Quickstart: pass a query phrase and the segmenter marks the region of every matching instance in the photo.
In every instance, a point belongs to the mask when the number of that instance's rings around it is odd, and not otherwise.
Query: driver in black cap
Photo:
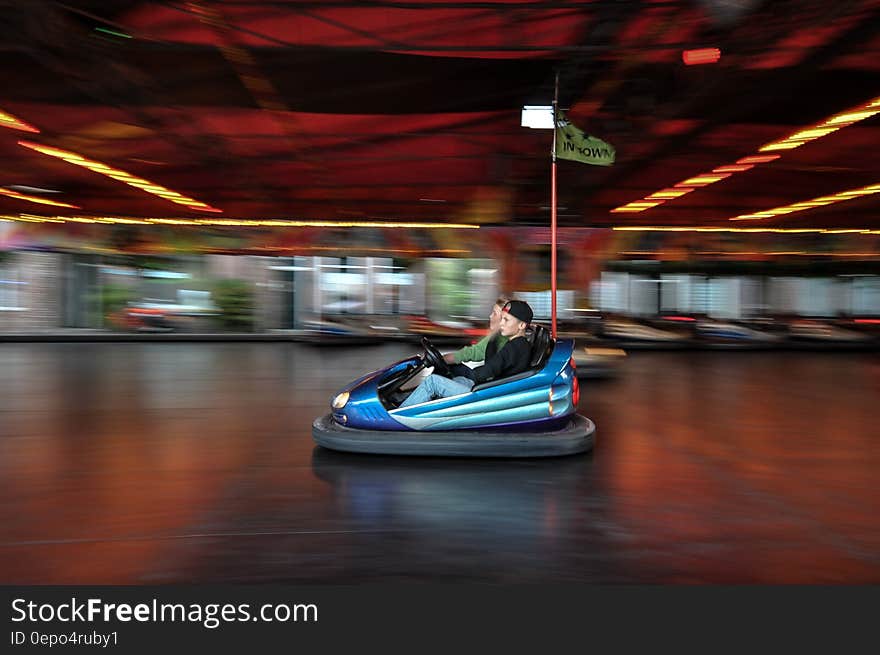
[[[528,370],[531,348],[531,344],[523,336],[533,317],[533,312],[527,302],[516,300],[511,300],[505,304],[502,310],[500,334],[509,339],[507,345],[493,355],[482,365],[472,370],[470,377],[460,376],[450,379],[435,373],[426,377],[407,399],[401,403],[400,408],[429,401],[436,398],[452,396],[468,392],[475,384],[498,378],[515,375]]]

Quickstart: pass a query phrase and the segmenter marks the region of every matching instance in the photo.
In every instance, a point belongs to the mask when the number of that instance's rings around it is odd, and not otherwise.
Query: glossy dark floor
[[[299,344],[10,344],[0,345],[0,583],[320,582],[416,581],[670,583],[880,583],[880,446],[880,355],[873,353],[782,353],[642,352],[630,354],[616,379],[584,382],[580,410],[598,424],[597,445],[593,454],[553,460],[509,461],[399,458],[347,455],[315,448],[310,435],[311,419],[326,411],[330,396],[349,379],[416,350],[407,344],[325,348]]]

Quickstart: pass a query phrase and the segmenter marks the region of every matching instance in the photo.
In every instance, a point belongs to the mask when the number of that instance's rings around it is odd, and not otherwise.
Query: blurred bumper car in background
[[[592,345],[585,345],[579,344],[575,347],[572,355],[576,365],[576,376],[581,379],[603,379],[617,377],[628,354],[623,349]]]

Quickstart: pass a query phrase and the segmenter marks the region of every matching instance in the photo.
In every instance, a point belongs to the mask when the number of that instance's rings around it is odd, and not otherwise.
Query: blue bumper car
[[[478,384],[466,393],[400,408],[402,402],[429,367],[436,373],[449,373],[443,357],[427,338],[422,339],[423,352],[361,377],[340,390],[332,400],[330,413],[313,421],[313,438],[318,445],[334,450],[363,453],[465,457],[544,457],[576,454],[592,450],[596,425],[577,413],[579,386],[573,358],[574,341],[569,339],[553,340],[545,327],[534,325],[527,335],[531,345],[530,368],[523,373]]]

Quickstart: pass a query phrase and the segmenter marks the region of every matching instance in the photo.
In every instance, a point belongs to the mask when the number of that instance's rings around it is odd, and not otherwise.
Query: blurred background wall
[[[512,293],[531,303],[539,320],[550,318],[550,230],[538,227],[492,227],[458,232],[451,230],[402,235],[396,230],[347,230],[343,244],[319,232],[292,241],[289,234],[271,230],[244,230],[229,234],[162,228],[122,230],[106,227],[6,225],[0,258],[0,331],[12,333],[55,329],[233,331],[294,330],[332,320],[355,322],[360,318],[421,316],[451,328],[482,322],[498,293]],[[585,311],[647,318],[676,313],[732,320],[768,317],[880,317],[880,238],[871,234],[722,233],[636,232],[564,227],[558,235],[558,318],[577,320]]]

